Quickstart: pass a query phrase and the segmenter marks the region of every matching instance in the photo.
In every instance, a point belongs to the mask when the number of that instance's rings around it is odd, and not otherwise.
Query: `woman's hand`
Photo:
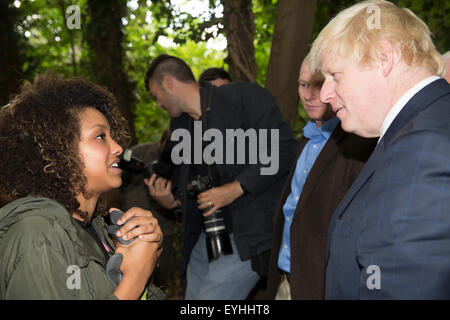
[[[144,183],[147,185],[150,195],[163,207],[167,209],[172,209],[181,204],[177,201],[171,191],[171,181],[165,179],[161,177],[157,178],[157,177],[154,173],[150,179],[144,179]]]
[[[161,251],[156,242],[148,242],[137,239],[137,240],[127,245],[118,244],[115,253],[119,253],[123,255],[123,259],[120,268],[123,275],[122,280],[114,292],[115,295],[120,299],[138,299],[144,290],[149,279],[156,265]]]
[[[118,222],[118,225],[123,225],[116,234],[118,237],[122,237],[124,240],[128,240],[132,239],[137,238],[144,241],[157,243],[159,249],[161,248],[163,239],[163,234],[160,227],[157,219],[153,215],[150,211],[142,209],[143,208],[133,207],[126,211],[123,215]],[[110,212],[117,209],[111,207]]]

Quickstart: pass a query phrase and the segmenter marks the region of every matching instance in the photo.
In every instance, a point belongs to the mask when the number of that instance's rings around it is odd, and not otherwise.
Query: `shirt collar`
[[[325,122],[323,125],[318,128],[317,127],[315,121],[311,120],[307,123],[303,129],[303,134],[306,138],[311,139],[314,137],[320,136],[325,139],[328,139],[338,124],[339,123],[339,119],[337,117],[333,117]]]
[[[414,86],[405,93],[394,105],[390,110],[386,116],[384,120],[380,129],[380,136],[378,142],[380,141],[388,129],[389,127],[396,117],[413,96],[426,86],[432,82],[441,78],[437,76],[431,76],[421,81]]]

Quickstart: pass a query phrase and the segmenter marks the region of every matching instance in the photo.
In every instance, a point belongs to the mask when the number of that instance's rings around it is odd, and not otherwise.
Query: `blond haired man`
[[[335,211],[330,225],[326,259],[326,299],[450,299],[450,85],[437,75],[443,74],[443,61],[433,44],[427,26],[409,10],[400,8],[388,1],[363,1],[341,12],[324,28],[312,46],[311,55],[312,65],[324,73],[325,79],[321,92],[321,100],[331,104],[344,130],[365,137],[379,137],[378,145],[358,177]]]

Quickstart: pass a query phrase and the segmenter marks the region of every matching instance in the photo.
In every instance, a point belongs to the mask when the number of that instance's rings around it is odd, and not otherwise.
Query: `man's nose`
[[[327,78],[326,78],[322,86],[320,93],[320,99],[322,103],[330,103],[335,97],[334,84],[333,86],[332,81]]]
[[[304,95],[304,99],[308,101],[314,100],[316,95],[315,96],[314,88],[310,87],[306,89]]]

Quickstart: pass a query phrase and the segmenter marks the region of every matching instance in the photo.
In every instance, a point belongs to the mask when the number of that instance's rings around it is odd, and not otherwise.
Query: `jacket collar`
[[[95,240],[92,237],[81,225],[69,217],[69,222],[64,224],[63,226],[66,230],[73,243],[77,259],[78,260],[77,265],[81,267],[85,266],[92,260],[96,261],[106,268],[105,256]],[[98,229],[95,225],[101,224],[102,218],[98,216],[92,219],[91,223],[98,234]],[[102,237],[103,236],[99,235],[100,239],[103,241]]]

